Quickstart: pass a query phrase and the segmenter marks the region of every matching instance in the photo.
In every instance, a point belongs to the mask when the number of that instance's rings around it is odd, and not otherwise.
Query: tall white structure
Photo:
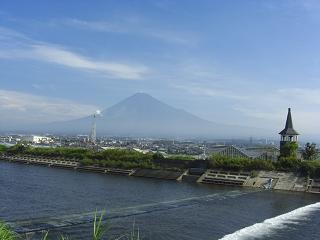
[[[93,114],[93,118],[91,130],[90,139],[93,144],[96,144],[96,117],[100,115],[101,115],[101,111],[99,110],[98,110]]]

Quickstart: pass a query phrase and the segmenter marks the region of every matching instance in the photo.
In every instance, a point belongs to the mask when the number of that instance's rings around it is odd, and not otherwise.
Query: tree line
[[[82,166],[114,167],[127,169],[140,168],[147,168],[151,169],[160,168],[160,165],[156,164],[155,160],[161,161],[165,157],[160,153],[142,153],[128,149],[110,149],[98,151],[84,148],[67,148],[63,147],[47,148],[32,147],[26,145],[18,144],[11,147],[6,147],[0,144],[0,152],[17,155],[27,155],[54,158],[61,158],[65,160],[78,160]],[[274,170],[296,172],[306,176],[315,177],[320,177],[320,161],[317,157],[317,150],[315,144],[307,143],[302,153],[303,159],[298,159],[296,155],[297,146],[290,143],[285,146],[285,150],[280,156],[277,161],[254,159],[239,157],[229,157],[218,154],[212,154],[207,161],[208,168],[217,168],[226,170],[243,171]],[[175,155],[168,159],[186,161],[192,161],[190,157]]]

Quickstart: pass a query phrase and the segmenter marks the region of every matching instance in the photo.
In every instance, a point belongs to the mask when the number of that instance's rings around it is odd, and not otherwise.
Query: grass
[[[106,226],[102,223],[104,213],[101,214],[98,220],[96,212],[94,218],[93,231],[93,235],[92,240],[98,240],[102,239],[103,236],[106,230]]]
[[[7,224],[0,222],[0,239],[3,240],[14,240],[18,239],[18,233],[17,235],[14,231],[13,232]]]
[[[107,230],[106,224],[103,223],[103,219],[104,213],[101,213],[100,216],[94,215],[93,227],[92,236],[89,240],[102,240]],[[6,224],[2,222],[0,222],[0,240],[22,240],[21,236],[16,233]],[[129,234],[125,234],[121,236],[114,239],[115,240],[140,240],[140,234],[139,229],[136,229],[135,223],[133,223],[133,227],[130,233]],[[72,240],[66,236],[61,235],[55,240]],[[49,232],[47,231],[42,238],[42,240],[48,240],[49,238]]]

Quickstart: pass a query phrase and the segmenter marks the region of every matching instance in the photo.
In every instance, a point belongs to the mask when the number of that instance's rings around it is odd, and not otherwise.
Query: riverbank
[[[179,169],[147,169],[139,168],[133,169],[111,168],[96,166],[83,166],[80,162],[75,159],[66,159],[29,156],[19,156],[3,154],[0,157],[4,161],[26,164],[40,165],[50,167],[63,168],[81,171],[86,171],[104,174],[115,174],[135,177],[154,178],[170,180],[185,181],[206,184],[224,185],[255,188],[274,190],[280,190],[301,192],[314,193],[320,193],[320,179],[312,179],[300,176],[292,172],[262,171],[227,171],[216,169],[193,168]]]

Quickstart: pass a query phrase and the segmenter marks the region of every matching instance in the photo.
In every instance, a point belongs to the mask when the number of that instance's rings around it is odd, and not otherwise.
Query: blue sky
[[[262,126],[276,133],[283,127],[287,108],[292,107],[295,126],[303,135],[319,134],[318,126],[320,109],[320,2],[315,0],[262,1],[166,0],[83,1],[79,0],[57,1],[34,0],[30,1],[1,0],[0,7],[0,111],[4,128],[6,120],[16,124],[20,121],[41,122],[70,119],[88,115],[96,109],[103,109],[136,92],[145,92],[175,107],[182,108],[203,118],[216,122],[250,126]]]

